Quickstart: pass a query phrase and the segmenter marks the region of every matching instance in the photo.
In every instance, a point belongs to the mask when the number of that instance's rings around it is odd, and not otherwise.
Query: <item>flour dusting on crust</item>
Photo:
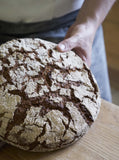
[[[100,107],[100,96],[97,84],[92,74],[86,65],[81,59],[81,58],[72,51],[63,53],[58,52],[56,48],[56,44],[46,41],[39,39],[16,39],[8,42],[0,46],[0,140],[4,141],[22,149],[36,152],[45,151],[49,151],[59,149],[67,146],[73,143],[78,139],[82,137],[89,127],[90,127],[97,117]]]

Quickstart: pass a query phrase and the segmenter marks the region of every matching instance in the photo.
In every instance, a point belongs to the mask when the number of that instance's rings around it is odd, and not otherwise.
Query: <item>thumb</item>
[[[77,45],[77,39],[74,35],[74,37],[71,37],[64,40],[60,42],[57,46],[57,50],[61,52],[64,52],[69,51],[76,47]]]

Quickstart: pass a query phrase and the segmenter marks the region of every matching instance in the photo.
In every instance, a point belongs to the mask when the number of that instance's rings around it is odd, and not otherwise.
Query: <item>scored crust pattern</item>
[[[96,81],[88,68],[84,62],[75,53],[71,51],[69,52],[61,53],[56,50],[56,44],[39,39],[16,39],[8,42],[0,46],[0,139],[6,142],[25,150],[34,151],[49,151],[58,149],[69,145],[84,135],[84,134],[94,121],[99,113],[100,103],[100,97],[99,92]]]

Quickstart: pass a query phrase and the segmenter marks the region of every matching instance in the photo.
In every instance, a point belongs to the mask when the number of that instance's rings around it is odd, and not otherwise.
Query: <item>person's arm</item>
[[[81,9],[80,10],[75,22],[69,29],[66,35],[64,40],[57,45],[57,49],[62,52],[69,51],[73,49],[90,67],[91,63],[91,59],[92,45],[97,28],[98,28],[105,18],[112,6],[116,0],[85,0],[85,1]]]

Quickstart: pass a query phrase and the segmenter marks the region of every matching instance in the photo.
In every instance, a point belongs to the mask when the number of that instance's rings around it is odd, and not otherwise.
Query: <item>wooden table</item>
[[[109,103],[103,100],[102,99],[102,104],[101,108],[100,113],[96,121],[86,134],[82,139],[71,146],[67,148],[52,152],[46,153],[33,153],[21,150],[16,148],[9,145],[4,146],[0,151],[0,160],[119,160],[119,106]]]

